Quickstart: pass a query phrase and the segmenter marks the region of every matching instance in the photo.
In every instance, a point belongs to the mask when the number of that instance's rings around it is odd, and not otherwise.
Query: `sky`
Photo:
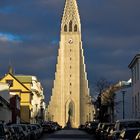
[[[0,77],[2,77],[7,73],[9,64],[13,66],[16,74],[35,75],[41,82],[43,86],[46,100],[48,102],[50,97],[53,85],[53,81],[55,78],[56,64],[58,52],[60,36],[60,27],[61,21],[64,5],[65,0],[0,0]],[[94,95],[94,88],[96,81],[102,77],[106,78],[109,81],[117,82],[121,80],[128,80],[131,76],[130,70],[128,69],[128,65],[136,54],[139,53],[140,47],[140,1],[138,0],[77,0],[81,19],[82,29],[82,37],[85,60],[91,94]]]

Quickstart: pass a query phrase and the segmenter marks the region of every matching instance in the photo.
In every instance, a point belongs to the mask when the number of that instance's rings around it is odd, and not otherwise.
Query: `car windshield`
[[[122,122],[124,123],[120,124],[120,130],[122,130],[124,128],[139,128],[140,126],[140,122]]]
[[[4,130],[2,125],[0,125],[0,136],[4,136]]]
[[[124,137],[127,139],[127,138],[131,139],[135,139],[134,138],[137,134],[139,131],[140,130],[129,130],[128,132],[127,130]]]

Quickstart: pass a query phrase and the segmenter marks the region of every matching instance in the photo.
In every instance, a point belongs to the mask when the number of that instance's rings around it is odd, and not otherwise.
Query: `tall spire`
[[[65,2],[65,6],[62,19],[61,28],[61,32],[81,32],[80,16],[78,10],[78,8],[76,0],[66,0]]]

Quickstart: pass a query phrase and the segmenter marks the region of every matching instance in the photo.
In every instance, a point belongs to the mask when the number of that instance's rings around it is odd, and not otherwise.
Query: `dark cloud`
[[[57,59],[57,56],[60,33],[61,18],[63,11],[64,4],[65,0],[26,0],[22,1],[16,0],[0,0],[0,33],[2,33],[6,36],[0,36],[0,75],[3,76],[7,71],[8,66],[11,62],[15,68],[16,73],[36,75],[42,82],[44,87],[47,100],[48,102],[54,79]],[[89,84],[92,90],[95,81],[101,77],[105,77],[111,81],[126,80],[130,78],[130,73],[128,67],[127,67],[132,58],[135,54],[139,52],[140,38],[140,27],[139,29],[140,21],[140,1],[122,0],[113,1],[111,0],[87,0],[85,1],[81,0],[77,0],[81,17],[82,29],[82,36],[85,59],[88,74]],[[8,34],[20,37],[20,41],[14,40],[10,42]]]

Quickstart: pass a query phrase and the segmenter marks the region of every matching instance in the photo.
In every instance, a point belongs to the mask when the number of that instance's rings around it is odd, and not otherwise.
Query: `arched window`
[[[77,25],[75,25],[74,28],[74,32],[77,32]]]
[[[67,25],[65,25],[64,28],[64,32],[67,32]]]
[[[69,24],[69,32],[72,32],[72,21],[70,21]]]

